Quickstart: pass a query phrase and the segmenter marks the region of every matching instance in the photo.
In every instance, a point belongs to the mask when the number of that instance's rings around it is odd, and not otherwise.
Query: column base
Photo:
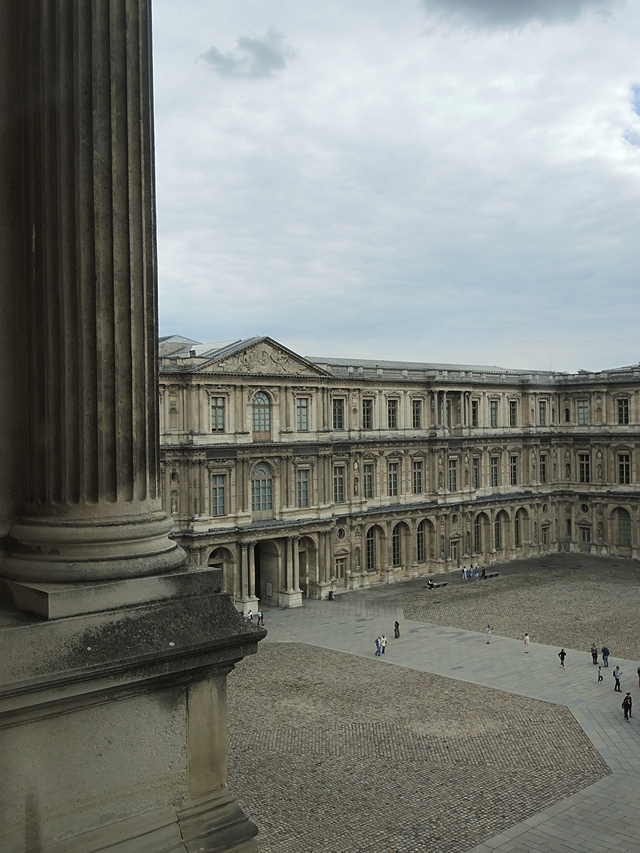
[[[165,512],[147,512],[132,516],[116,517],[67,518],[31,517],[19,519],[12,524],[7,541],[7,553],[2,562],[2,575],[16,580],[51,583],[103,581],[157,575],[177,569],[186,563],[186,553],[168,536],[174,525]]]
[[[278,602],[280,607],[288,608],[303,607],[302,590],[281,590],[279,593]]]
[[[56,619],[101,612],[152,602],[158,602],[188,595],[213,594],[221,591],[221,570],[208,567],[196,567],[192,566],[163,575],[106,582],[70,583],[42,583],[18,581],[0,578],[0,605],[13,607],[49,619]]]
[[[235,600],[235,607],[243,616],[247,615],[249,610],[252,611],[254,618],[259,607],[260,600],[255,596],[251,596]]]
[[[256,827],[246,818],[226,787],[226,675],[244,655],[253,653],[266,631],[244,623],[227,594],[207,592],[204,578],[184,582],[189,592],[158,602],[44,622],[12,610],[0,610],[0,753],[3,757],[0,853],[104,853],[257,853]]]

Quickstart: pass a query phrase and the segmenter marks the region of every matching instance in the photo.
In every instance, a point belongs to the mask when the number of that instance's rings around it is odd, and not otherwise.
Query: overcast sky
[[[179,333],[203,342],[265,334],[302,354],[489,364],[555,370],[597,369],[640,362],[640,2],[605,0],[324,0],[320,4],[283,0],[154,0],[155,79],[161,334]]]

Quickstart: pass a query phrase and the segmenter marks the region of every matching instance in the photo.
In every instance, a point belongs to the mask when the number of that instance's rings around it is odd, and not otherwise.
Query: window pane
[[[365,499],[369,499],[373,497],[373,464],[364,464],[363,475],[364,479],[363,488],[364,493],[363,495]]]
[[[422,401],[414,399],[412,402],[413,422],[413,429],[420,429],[422,426]]]
[[[211,479],[212,485],[211,516],[218,516],[225,515],[225,475],[215,475]]]
[[[333,399],[333,430],[340,430],[344,429],[344,399]]]
[[[298,431],[308,431],[308,398],[297,398],[296,403],[296,425]]]
[[[388,429],[396,429],[398,425],[398,400],[392,399],[387,401],[388,417]]]
[[[373,428],[373,399],[363,399],[362,422],[362,429],[369,430]]]
[[[211,399],[211,428],[213,432],[224,432],[224,398],[220,397],[215,397]]]
[[[298,507],[306,507],[309,505],[308,500],[308,483],[309,471],[305,469],[299,469],[297,472],[297,503]]]
[[[418,461],[414,461],[413,466],[413,494],[422,494],[422,462]]]

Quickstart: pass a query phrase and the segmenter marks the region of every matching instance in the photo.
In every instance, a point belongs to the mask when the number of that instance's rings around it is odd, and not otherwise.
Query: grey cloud
[[[238,38],[236,50],[232,53],[223,53],[213,46],[203,54],[202,58],[208,62],[219,76],[241,78],[267,78],[272,76],[274,72],[283,70],[286,66],[286,58],[293,56],[293,52],[286,47],[283,34],[270,28],[265,36],[256,38],[244,37]]]
[[[576,20],[583,12],[590,10],[604,12],[611,10],[618,0],[421,0],[427,11],[440,13],[484,26],[495,27],[518,27],[533,21],[544,23]]]

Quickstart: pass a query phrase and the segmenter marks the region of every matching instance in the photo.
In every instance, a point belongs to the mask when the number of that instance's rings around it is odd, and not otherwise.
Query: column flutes
[[[66,0],[58,3],[25,0],[20,4],[23,39],[23,71],[24,157],[29,166],[24,193],[25,298],[29,321],[25,337],[28,420],[25,444],[25,492],[21,517],[12,525],[9,555],[1,570],[14,578],[47,581],[80,581],[156,574],[182,565],[185,554],[168,537],[172,524],[160,506],[158,482],[157,304],[149,0]]]

